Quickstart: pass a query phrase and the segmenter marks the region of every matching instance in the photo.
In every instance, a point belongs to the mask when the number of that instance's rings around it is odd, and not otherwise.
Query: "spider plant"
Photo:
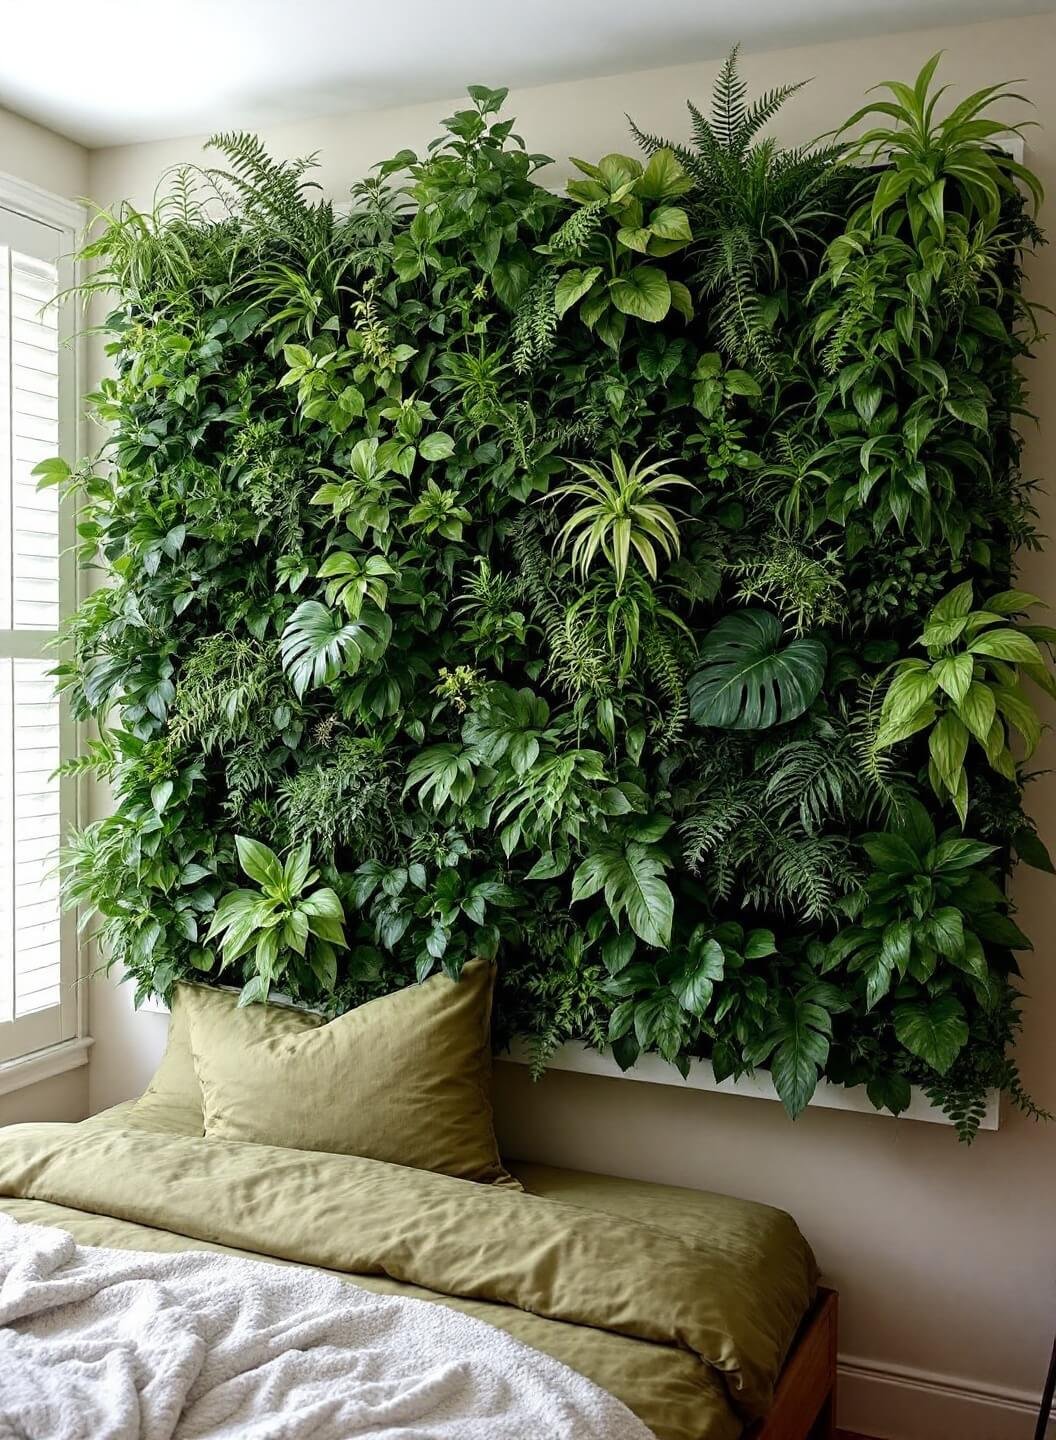
[[[843,134],[870,116],[881,116],[894,123],[874,125],[856,140],[847,158],[889,167],[866,205],[858,213],[850,228],[897,230],[907,216],[915,243],[930,229],[941,244],[948,216],[944,193],[947,182],[952,180],[964,196],[966,214],[976,213],[989,229],[997,221],[1003,193],[1011,192],[1017,179],[1027,187],[1037,208],[1044,194],[1036,176],[1000,148],[1000,142],[1020,135],[1029,121],[1011,124],[983,114],[995,101],[1026,101],[1025,97],[1000,85],[987,86],[966,97],[940,121],[935,120],[936,107],[948,86],[931,87],[942,52],[938,52],[924,64],[912,87],[892,80],[874,88],[889,92],[891,100],[872,100],[853,114],[838,133]]]
[[[657,550],[669,561],[680,553],[680,537],[674,512],[659,497],[663,491],[676,486],[692,488],[690,482],[665,468],[667,461],[646,462],[648,451],[637,456],[628,467],[616,450],[612,450],[610,466],[588,462],[568,461],[586,479],[570,482],[553,490],[551,499],[572,498],[583,502],[564,524],[558,538],[560,551],[570,553],[571,563],[581,577],[585,577],[601,552],[615,570],[617,593],[623,589],[632,551],[639,557],[653,581],[658,575]]]

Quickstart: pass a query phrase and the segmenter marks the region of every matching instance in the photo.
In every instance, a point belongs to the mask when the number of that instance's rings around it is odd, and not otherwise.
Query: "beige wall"
[[[88,1113],[87,1067],[82,1067],[60,1074],[0,1097],[0,1126],[17,1123],[51,1122],[58,1121],[73,1122],[83,1119]]]
[[[500,1128],[510,1151],[528,1157],[730,1191],[791,1209],[816,1247],[828,1278],[841,1288],[846,1373],[843,1424],[904,1440],[1010,1440],[1032,1434],[1026,1400],[1039,1390],[1056,1316],[1056,1125],[1041,1128],[1015,1114],[968,1150],[946,1128],[869,1116],[810,1110],[794,1126],[773,1103],[556,1073],[534,1088],[517,1066],[498,1067]],[[946,49],[943,76],[964,91],[994,81],[1021,77],[1043,129],[1028,132],[1027,158],[1056,198],[1056,16],[749,56],[743,68],[754,89],[814,75],[814,83],[789,106],[781,126],[784,137],[809,139],[852,111],[868,86],[890,76],[907,79],[933,50]],[[510,103],[531,150],[590,156],[630,145],[622,115],[628,110],[644,128],[677,135],[685,132],[684,98],[707,102],[715,67],[709,63],[517,92]],[[430,105],[275,128],[264,137],[281,154],[321,150],[323,187],[337,195],[380,157],[431,138],[444,105]],[[1039,947],[1024,967],[1030,999],[1020,1058],[1026,1084],[1040,1103],[1056,1110],[1056,1060],[1050,1038],[1056,1014],[1052,943],[1056,882],[1025,871],[1015,885],[1024,925]],[[132,1019],[126,994],[97,983],[94,994],[93,1107],[130,1095],[142,1085],[163,1042],[164,1020],[147,1014]],[[164,165],[199,158],[197,142],[188,140],[104,150],[91,155],[90,193],[104,202],[125,195],[147,199]],[[1033,367],[1034,398],[1043,428],[1029,440],[1027,471],[1044,477],[1052,464],[1055,430],[1048,422],[1056,377],[1056,344]],[[1047,776],[1031,791],[1031,802],[1049,846],[1056,845],[1056,779]],[[1043,251],[1031,271],[1031,295],[1056,306],[1056,250]],[[1026,556],[1022,568],[1026,584],[1056,603],[1056,578],[1049,556]],[[1043,529],[1056,533],[1056,498],[1041,496]],[[1051,743],[1039,764],[1056,764]]]
[[[21,117],[0,108],[0,171],[67,199],[77,199],[86,195],[88,183],[88,155],[82,147]],[[0,1125],[33,1120],[78,1120],[86,1114],[88,1099],[88,1067],[75,1070],[0,1097]]]
[[[0,170],[67,199],[80,199],[88,192],[88,153],[83,147],[10,111],[0,108]]]

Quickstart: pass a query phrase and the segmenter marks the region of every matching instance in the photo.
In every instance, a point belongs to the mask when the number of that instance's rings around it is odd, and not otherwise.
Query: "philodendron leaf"
[[[671,983],[672,991],[682,1006],[695,1015],[703,1016],[713,996],[715,981],[722,979],[724,975],[725,956],[721,945],[712,937],[693,949],[693,953]]]
[[[643,198],[657,200],[673,199],[692,189],[694,182],[671,149],[664,147],[654,151],[636,187],[636,193]]]
[[[671,304],[671,291],[666,275],[656,267],[640,265],[635,267],[624,276],[612,281],[609,288],[612,301],[616,308],[623,313],[651,323],[657,323],[665,318]]]
[[[797,996],[783,999],[776,1019],[761,1047],[760,1059],[770,1052],[770,1071],[776,1089],[789,1114],[794,1118],[805,1108],[817,1087],[818,1077],[828,1058],[831,1021],[828,1012],[820,1005]]]
[[[867,1083],[867,1096],[877,1110],[886,1109],[896,1116],[906,1110],[911,1103],[912,1095],[910,1083],[903,1075],[896,1073],[876,1076]]]
[[[893,1018],[896,1037],[905,1048],[924,1061],[940,1074],[946,1073],[967,1041],[970,1032],[963,1007],[954,996],[944,995],[930,1001],[923,1000],[904,1003],[896,1007]]]
[[[635,933],[647,943],[665,948],[670,939],[674,906],[672,893],[663,875],[663,860],[653,847],[631,842],[626,847],[624,854],[625,873],[621,878],[621,893],[626,907],[628,919]]]
[[[779,618],[767,611],[750,609],[723,618],[710,630],[698,650],[703,663],[689,680],[690,715],[698,725],[743,730],[763,729],[795,719],[806,711],[821,690],[826,666],[826,650],[820,641],[804,636],[786,642]]]
[[[588,898],[602,889],[611,915],[616,922],[624,912],[636,935],[648,944],[663,948],[669,943],[673,919],[674,899],[663,873],[669,862],[656,846],[630,841],[624,846],[609,845],[588,855],[575,872],[572,885],[572,901]]]
[[[586,268],[574,267],[564,272],[557,284],[554,297],[556,312],[561,317],[589,291],[602,272],[600,265]]]

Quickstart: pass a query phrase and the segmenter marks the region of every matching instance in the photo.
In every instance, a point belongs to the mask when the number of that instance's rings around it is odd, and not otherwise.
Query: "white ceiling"
[[[752,50],[1056,9],[1056,0],[685,0],[94,0],[7,0],[0,8],[0,104],[90,146],[126,143],[441,99],[462,93],[467,83],[530,85],[721,56],[737,39]]]

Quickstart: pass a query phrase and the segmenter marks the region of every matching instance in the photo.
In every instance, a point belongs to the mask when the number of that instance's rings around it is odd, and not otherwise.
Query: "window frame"
[[[87,1056],[87,1007],[77,911],[67,909],[60,918],[60,1002],[56,1037],[54,1008],[0,1023],[0,1094],[51,1074],[85,1063]],[[0,171],[0,209],[58,231],[59,260],[58,290],[61,295],[79,282],[81,270],[74,253],[87,222],[86,207]],[[85,362],[85,334],[77,322],[76,303],[69,297],[58,309],[59,454],[73,466],[84,452],[85,428],[81,399]],[[59,623],[74,612],[83,594],[76,554],[76,503],[67,496],[59,506]],[[0,658],[57,660],[64,653],[53,646],[55,631],[0,630]],[[62,776],[59,783],[60,832],[64,833],[81,822],[88,811],[85,783],[75,776]],[[60,706],[59,739],[61,761],[77,756],[82,747],[83,727],[73,717],[68,703]]]

